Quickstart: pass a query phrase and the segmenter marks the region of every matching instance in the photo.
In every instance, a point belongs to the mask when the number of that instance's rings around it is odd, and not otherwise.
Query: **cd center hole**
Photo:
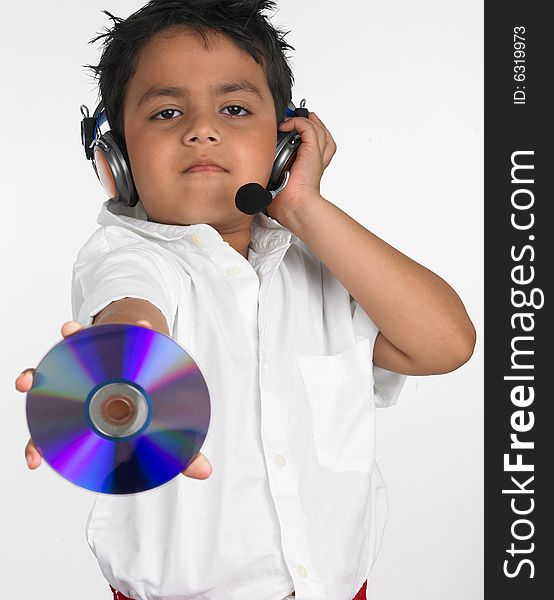
[[[105,400],[102,406],[102,415],[105,420],[113,424],[119,425],[127,423],[133,418],[135,411],[135,406],[133,401],[126,396],[118,395],[114,395]]]

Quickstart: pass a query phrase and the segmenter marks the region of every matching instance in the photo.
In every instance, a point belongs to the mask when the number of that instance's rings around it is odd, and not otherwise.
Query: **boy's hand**
[[[327,128],[314,112],[309,112],[308,118],[300,117],[293,117],[283,122],[279,127],[280,131],[288,131],[296,130],[301,136],[302,141],[291,169],[288,182],[283,191],[279,193],[267,208],[268,215],[286,226],[287,211],[294,205],[295,208],[308,197],[320,196],[320,183],[323,172],[330,162],[337,149],[336,143]]]
[[[194,459],[182,473],[189,477],[199,479],[205,479],[210,476],[212,469],[210,464],[206,457],[199,452]],[[27,368],[15,379],[15,389],[21,392],[27,392],[31,389],[33,382],[34,368]],[[42,461],[42,457],[30,438],[25,448],[25,454],[27,462],[29,468],[33,470],[39,467]],[[68,321],[63,324],[61,330],[61,334],[65,338],[83,328],[81,324],[75,321]],[[149,327],[152,325],[147,321],[138,321],[137,324]]]

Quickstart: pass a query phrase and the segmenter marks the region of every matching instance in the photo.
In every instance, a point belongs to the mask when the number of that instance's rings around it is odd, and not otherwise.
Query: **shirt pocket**
[[[337,355],[298,356],[297,360],[313,416],[313,438],[318,461],[323,466],[334,471],[355,471],[370,474],[373,468],[375,444],[375,404],[373,392],[373,365],[369,338],[357,336],[357,342]]]

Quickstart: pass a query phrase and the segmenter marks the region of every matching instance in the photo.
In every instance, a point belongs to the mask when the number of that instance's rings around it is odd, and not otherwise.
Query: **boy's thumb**
[[[61,328],[61,333],[64,338],[70,336],[78,331],[83,328],[82,324],[76,321],[72,320],[64,322]]]

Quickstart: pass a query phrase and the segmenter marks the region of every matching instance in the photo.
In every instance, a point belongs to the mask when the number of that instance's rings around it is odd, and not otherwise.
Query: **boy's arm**
[[[449,372],[464,364],[472,355],[475,343],[475,330],[462,302],[456,293],[443,279],[397,250],[376,236],[347,214],[317,193],[306,198],[278,219],[308,246],[358,302],[380,331],[375,342],[373,360],[375,365],[392,371],[409,375],[425,375]]]
[[[135,324],[140,320],[146,320],[150,322],[153,330],[163,333],[169,336],[169,330],[167,321],[162,312],[154,305],[150,301],[136,298],[127,297],[112,302],[94,316],[92,323],[94,325],[113,323]]]

